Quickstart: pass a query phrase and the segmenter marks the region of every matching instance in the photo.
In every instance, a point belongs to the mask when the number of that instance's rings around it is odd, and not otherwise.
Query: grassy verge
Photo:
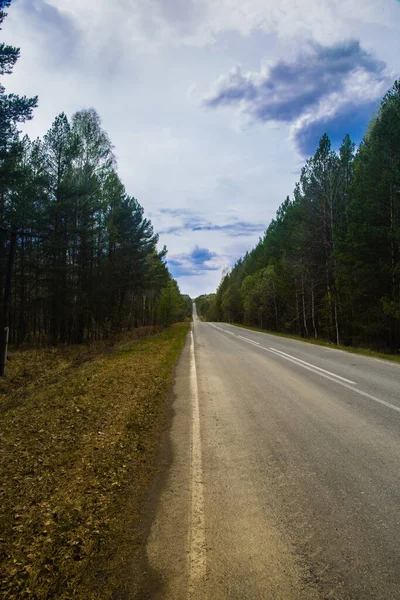
[[[122,598],[129,597],[135,582],[129,581],[128,573],[134,574],[135,549],[141,543],[140,520],[148,487],[154,475],[160,437],[166,421],[169,394],[175,365],[186,338],[189,322],[143,339],[125,339],[111,350],[105,349],[96,357],[89,355],[86,349],[13,353],[7,379],[0,382],[1,508],[1,598],[17,600],[28,598],[38,600],[73,598],[78,600]]]
[[[227,323],[237,327],[265,333],[279,337],[300,341],[306,343],[337,349],[347,352],[395,362],[400,363],[400,356],[377,352],[369,349],[338,345],[323,340],[307,339],[299,336],[269,331],[253,326],[229,323]]]

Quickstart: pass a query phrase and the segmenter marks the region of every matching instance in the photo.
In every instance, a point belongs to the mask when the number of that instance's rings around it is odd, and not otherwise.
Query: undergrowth
[[[165,425],[169,395],[175,363],[184,344],[189,325],[185,323],[144,339],[136,338],[151,332],[136,333],[135,339],[126,337],[113,346],[70,348],[58,350],[30,350],[12,353],[7,378],[0,382],[1,490],[1,597],[9,600],[67,598],[105,600],[122,596],[124,586],[134,585],[125,575],[140,539],[141,507],[156,467],[155,459],[162,429]]]

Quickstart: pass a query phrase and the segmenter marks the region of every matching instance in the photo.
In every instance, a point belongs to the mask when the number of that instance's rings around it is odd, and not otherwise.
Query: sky
[[[215,291],[223,273],[261,238],[282,201],[292,193],[305,159],[314,153],[320,137],[327,131],[336,149],[347,132],[357,144],[380,100],[400,74],[400,0],[201,0],[14,0],[3,25],[2,41],[21,47],[21,56],[12,75],[5,80],[6,91],[40,97],[34,119],[23,127],[32,138],[45,135],[56,115],[63,111],[70,116],[79,109],[95,107],[113,143],[120,176],[128,192],[140,202],[168,250],[168,265],[182,292],[194,296]]]

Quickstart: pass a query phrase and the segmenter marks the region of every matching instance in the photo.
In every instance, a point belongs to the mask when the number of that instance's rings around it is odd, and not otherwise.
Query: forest
[[[144,325],[168,325],[181,319],[191,311],[191,299],[182,296],[166,265],[166,249],[157,250],[158,237],[138,201],[127,193],[118,175],[112,143],[102,127],[100,118],[94,109],[81,110],[68,119],[64,113],[58,115],[43,139],[31,140],[19,130],[20,124],[31,119],[38,102],[38,97],[29,98],[7,93],[1,82],[0,87],[0,346],[4,349],[7,327],[10,342],[18,346],[24,343],[50,344],[77,343],[106,338],[113,332]],[[19,57],[19,49],[0,43],[0,76],[10,74]],[[4,19],[11,0],[0,0],[0,24]]]
[[[256,247],[239,259],[231,270],[222,278],[216,294],[200,296],[196,301],[198,311],[203,319],[250,325],[272,331],[298,335],[304,338],[324,339],[338,345],[369,347],[385,352],[400,353],[400,81],[396,81],[385,96],[370,122],[363,140],[357,148],[347,134],[337,152],[333,150],[327,134],[323,135],[314,156],[306,161],[292,196],[285,199]]]

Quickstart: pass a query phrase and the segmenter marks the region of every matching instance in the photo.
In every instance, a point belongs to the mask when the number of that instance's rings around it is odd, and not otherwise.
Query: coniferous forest
[[[292,195],[283,202],[262,238],[255,248],[238,261],[230,272],[224,276],[215,295],[202,296],[197,299],[198,312],[206,319],[252,325],[273,331],[299,335],[305,338],[320,338],[342,345],[366,346],[385,352],[400,353],[400,82],[396,81],[383,99],[378,110],[371,120],[363,140],[357,149],[347,134],[338,151],[333,150],[328,135],[323,135],[314,156],[306,161]]]
[[[4,345],[5,327],[9,328],[10,343],[20,345],[25,342],[56,343],[78,343],[106,337],[112,332],[141,325],[168,325],[184,317],[190,306],[190,299],[182,297],[165,264],[166,249],[157,251],[158,238],[138,201],[127,193],[117,173],[112,144],[94,108],[79,111],[69,120],[65,114],[58,115],[43,139],[31,140],[19,132],[19,124],[32,118],[38,97],[27,98],[8,93],[0,84],[0,326],[1,346]],[[0,76],[10,74],[19,56],[19,49],[0,43]],[[0,24],[4,19],[11,0],[0,0]]]

